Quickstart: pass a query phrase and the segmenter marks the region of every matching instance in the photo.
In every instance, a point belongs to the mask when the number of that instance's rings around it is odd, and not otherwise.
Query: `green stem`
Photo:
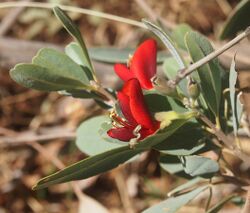
[[[83,14],[88,15],[94,16],[106,19],[124,23],[127,24],[142,28],[146,28],[144,24],[138,21],[110,14],[104,13],[105,12],[96,11],[88,9],[71,6],[54,4],[50,3],[34,2],[23,2],[11,1],[13,2],[8,2],[0,3],[0,9],[8,8],[25,7],[36,8],[51,9],[56,6],[60,6],[61,9],[70,12],[74,12]]]
[[[206,205],[205,210],[206,212],[209,208],[212,198],[213,193],[212,188],[212,186],[210,186],[209,189],[209,195]],[[211,181],[211,180],[210,179],[210,181]]]

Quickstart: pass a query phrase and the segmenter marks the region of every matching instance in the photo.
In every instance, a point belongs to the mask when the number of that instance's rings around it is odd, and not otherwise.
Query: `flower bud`
[[[194,79],[190,78],[189,81],[188,86],[187,90],[188,88],[188,92],[190,96],[193,100],[196,100],[200,94],[200,88],[198,84]]]
[[[157,90],[159,93],[173,97],[178,97],[178,93],[177,92],[176,87],[172,87],[168,84],[168,80],[162,77],[154,76],[151,80],[155,90]]]

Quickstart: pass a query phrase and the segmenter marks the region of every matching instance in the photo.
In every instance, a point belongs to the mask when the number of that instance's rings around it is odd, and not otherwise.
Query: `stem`
[[[144,24],[138,21],[122,17],[116,16],[117,15],[108,14],[103,12],[91,10],[90,9],[80,8],[72,6],[61,5],[49,3],[33,2],[18,2],[14,1],[12,2],[8,2],[0,3],[0,9],[6,8],[21,7],[40,8],[47,9],[51,9],[55,6],[58,6],[63,10],[70,12],[75,12],[87,15],[90,15],[106,19],[120,22],[132,25],[138,27],[142,28],[146,28]]]
[[[215,58],[238,43],[242,40],[250,35],[250,27],[247,27],[245,31],[230,41],[220,48],[214,51],[205,57],[189,66],[188,68],[183,69],[179,71],[175,79],[173,80],[171,80],[171,84],[174,85],[176,85],[182,80],[193,72],[198,68],[202,66]]]
[[[113,107],[116,102],[116,99],[108,92],[104,89],[106,88],[101,87],[103,86],[98,83],[99,82],[94,81],[90,81],[90,83],[96,91],[105,96],[108,100],[112,102],[111,106],[112,105]]]
[[[210,186],[209,189],[209,195],[206,205],[205,210],[206,212],[209,208],[212,198],[213,193],[212,188],[212,186]]]
[[[201,113],[199,118],[213,130],[215,135],[216,135],[218,139],[222,141],[227,147],[233,151],[236,156],[237,156],[248,165],[250,166],[250,157],[244,153],[235,145],[234,140],[230,137],[224,134],[221,130],[217,129],[215,125],[203,114],[202,115]]]

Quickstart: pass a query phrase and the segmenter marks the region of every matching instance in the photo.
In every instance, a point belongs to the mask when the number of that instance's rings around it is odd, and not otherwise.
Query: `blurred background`
[[[62,96],[56,93],[47,93],[26,89],[16,84],[9,76],[9,69],[19,62],[29,62],[39,49],[48,46],[63,49],[72,39],[57,20],[51,10],[32,8],[12,8],[10,9],[0,9],[0,147],[0,213],[12,213],[45,212],[50,213],[69,212],[109,212],[116,213],[127,212],[131,213],[138,212],[163,199],[169,190],[184,181],[180,178],[176,178],[161,171],[156,161],[157,154],[153,152],[146,153],[137,161],[125,165],[102,175],[78,182],[73,185],[63,184],[37,191],[31,191],[32,187],[39,179],[56,171],[60,168],[87,157],[77,149],[74,142],[76,129],[80,122],[94,115],[104,113],[92,100],[83,100]],[[113,0],[91,0],[49,0],[44,2],[71,5],[116,15],[140,21],[143,18],[154,19],[160,17],[170,29],[180,23],[187,23],[194,29],[209,37],[217,47],[223,44],[218,38],[223,25],[235,7],[241,1],[237,0],[140,0],[129,0],[125,1]],[[121,48],[133,47],[151,35],[143,29],[119,22],[102,19],[97,17],[71,13],[71,17],[79,27],[88,47],[105,46],[113,46]],[[113,66],[99,63],[94,63],[104,85],[113,87],[117,86],[117,80],[113,75]],[[204,195],[179,212],[200,212],[206,196]],[[229,67],[232,53],[221,59],[225,66]],[[235,212],[239,210],[237,206],[228,206],[223,212]],[[242,84],[249,84],[249,75],[243,73],[241,78],[246,80]],[[249,112],[249,96],[245,93],[245,105]],[[221,196],[225,189],[221,189],[217,196]],[[31,2],[28,0],[23,0],[23,2]]]

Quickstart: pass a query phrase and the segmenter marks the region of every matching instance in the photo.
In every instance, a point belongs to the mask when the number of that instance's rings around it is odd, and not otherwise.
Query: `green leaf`
[[[81,65],[84,70],[84,71],[90,80],[93,80],[93,77],[91,71],[92,68],[90,67],[88,62],[81,47],[77,44],[79,43],[72,42],[66,46],[65,49],[65,53],[76,63],[80,65]]]
[[[236,196],[237,195],[234,194],[230,195],[226,197],[220,201],[206,212],[207,213],[216,213],[220,211],[226,203],[230,201],[232,199],[236,197]]]
[[[69,16],[62,10],[58,7],[54,7],[53,10],[56,16],[62,23],[65,29],[74,37],[81,47],[84,54],[84,59],[87,63],[87,68],[88,66],[93,73],[93,67],[91,63],[89,55],[84,41],[81,35],[81,33],[78,28],[73,22]]]
[[[186,50],[186,46],[184,40],[186,33],[191,31],[192,29],[189,25],[185,24],[181,24],[177,25],[174,29],[172,33],[172,37],[175,42],[178,46],[179,47],[183,49],[184,50]]]
[[[163,96],[154,92],[147,92],[144,97],[147,104],[148,108],[151,113],[154,113],[167,110],[171,110],[171,107],[166,96]]]
[[[179,66],[175,59],[171,57],[172,58],[167,58],[164,60],[163,67],[164,74],[166,75],[168,79],[175,79],[176,75],[177,75],[179,70]],[[186,78],[179,82],[178,86],[183,94],[187,97],[189,96],[187,90],[187,86],[188,82]]]
[[[87,75],[82,68],[82,67],[77,64],[69,57],[65,54],[53,49],[49,48],[42,48],[44,49],[39,50],[38,54],[32,59],[32,63],[48,69],[52,73],[56,73],[61,76],[70,79],[76,80],[82,82],[82,84],[89,85],[89,80]]]
[[[171,36],[168,36],[166,32],[165,32],[160,28],[152,23],[144,19],[143,18],[143,22],[150,31],[154,33],[157,37],[161,39],[161,40],[167,48],[178,64],[179,65],[179,69],[184,69],[185,67],[185,63],[177,49],[174,44],[170,37]]]
[[[185,156],[181,157],[181,161],[184,167],[184,171],[188,174],[192,176],[201,176],[207,178],[208,178],[212,177],[215,173],[219,171],[219,166],[217,162],[208,158],[200,156],[192,155],[194,156]]]
[[[198,68],[198,74],[199,78],[197,80],[197,75],[194,76],[197,82],[199,82],[201,87],[204,98],[208,105],[210,109],[214,114],[215,116],[218,115],[221,96],[221,74],[222,68],[220,67],[218,59],[213,59],[208,63]],[[185,38],[186,46],[193,61],[196,62],[212,52],[214,51],[209,41],[205,37],[200,34],[196,32],[188,32]]]
[[[250,25],[249,10],[250,12],[250,1],[248,0],[242,0],[234,9],[228,18],[225,24],[221,33],[220,38],[223,39],[230,38],[234,36],[241,30],[243,30]]]
[[[58,91],[62,90],[81,89],[85,89],[85,85],[80,81],[72,76],[62,75],[55,70],[51,70],[41,66],[34,64],[19,64],[14,67],[14,68],[10,70],[10,74],[11,78],[19,84],[25,87],[44,91]]]
[[[193,187],[204,179],[200,177],[196,177],[192,179],[187,181],[187,182],[179,186],[172,190],[168,193],[168,196],[173,196],[175,194],[185,190],[187,191],[189,188]]]
[[[101,126],[103,123],[110,122],[110,119],[106,116],[99,116],[91,118],[86,121],[85,121],[78,127],[77,132],[76,144],[77,146],[80,150],[88,155],[93,156],[112,149],[124,146],[128,146],[126,142],[122,142],[120,143],[114,140],[110,141],[109,141],[104,137],[108,137],[106,133],[102,132],[101,131]]]
[[[197,188],[194,190],[176,197],[171,197],[153,206],[148,209],[144,210],[143,213],[174,213],[183,206],[185,205],[193,199],[203,191],[209,187],[207,186],[204,186]]]
[[[92,47],[94,48],[89,48],[89,54],[91,59],[105,63],[109,63],[113,64],[118,63],[122,63],[126,64],[128,60],[129,56],[134,54],[135,49],[130,48],[122,49],[117,48],[113,47]],[[164,52],[166,51],[158,51],[157,56],[157,63],[163,63],[164,59],[169,56],[169,55]]]
[[[173,122],[171,121],[178,120],[182,120],[180,119],[188,120],[192,118],[194,118],[199,114],[195,111],[189,111],[182,113],[178,113],[174,111],[167,111],[165,112],[159,112],[155,114],[155,116],[156,120],[161,122],[160,127],[162,129],[168,126]]]
[[[72,165],[60,171],[42,179],[33,187],[34,190],[41,189],[49,186],[55,184],[67,182],[74,180],[86,179],[87,178],[107,171],[116,167],[120,164],[123,163],[144,150],[142,149],[131,149],[127,146],[125,147],[121,147],[87,158]]]
[[[179,173],[183,171],[183,167],[178,157],[177,156],[165,155],[161,155],[159,159],[159,163],[162,169],[166,171],[171,174],[175,174]]]
[[[168,126],[164,129],[157,132],[157,134],[152,135],[152,136],[145,139],[139,142],[137,146],[135,147],[142,148],[151,148],[151,147],[156,145],[162,142],[171,135],[175,132],[182,126],[191,118],[189,117],[185,117],[187,118],[173,120],[169,126]]]
[[[235,69],[236,64],[235,63],[235,54],[234,56],[231,63],[229,77],[229,85],[230,97],[230,101],[232,109],[232,113],[233,125],[234,135],[237,136],[238,126],[239,128],[239,122],[237,114],[237,112],[236,107],[237,109],[236,102],[236,96],[235,89],[238,75]]]
[[[236,101],[236,115],[238,123],[239,127],[240,126],[240,122],[243,110],[243,105],[240,100],[241,95],[240,92],[237,96]]]
[[[181,119],[173,121],[168,127],[161,131],[157,134],[151,136],[141,141],[136,145],[134,149],[130,149],[128,145],[124,147],[119,147],[91,157],[76,163],[56,173],[42,179],[38,182],[34,189],[39,189],[47,187],[54,184],[62,183],[74,180],[85,179],[92,176],[96,175],[114,168],[140,153],[151,148],[153,146],[163,141],[172,134],[180,127],[187,122],[188,118],[186,119]]]
[[[132,56],[135,50],[130,48],[122,49],[117,48],[113,47],[94,47],[89,49],[89,52],[91,59],[102,62],[107,63],[115,64],[116,63],[122,63],[126,64],[130,54]]]
[[[174,134],[167,138],[167,140],[163,143],[161,143],[153,147],[155,149],[159,151],[164,154],[181,156],[194,154],[195,153],[200,150],[206,146],[206,144],[203,139],[205,135],[204,134],[202,129],[196,124],[189,122],[183,126]],[[190,137],[190,132],[192,132],[192,137]]]

